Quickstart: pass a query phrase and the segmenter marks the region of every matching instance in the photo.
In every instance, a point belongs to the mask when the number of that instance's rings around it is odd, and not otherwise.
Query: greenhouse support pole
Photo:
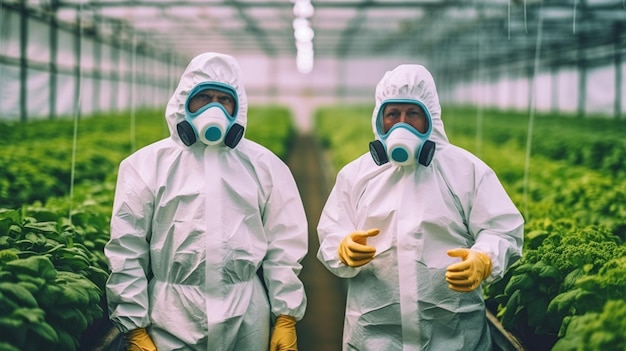
[[[110,72],[111,88],[111,93],[110,110],[117,111],[119,107],[118,102],[119,89],[121,85],[119,81],[122,78],[120,73],[121,67],[120,53],[122,46],[121,42],[118,38],[118,35],[114,35],[113,38],[111,50],[111,68]],[[117,66],[117,69],[114,68]]]
[[[539,72],[539,66],[541,55],[541,51],[543,35],[543,14],[542,6],[540,5],[538,16],[538,25],[534,59],[532,72],[529,76],[529,80],[530,92],[528,104],[529,110],[529,117],[528,122],[524,170],[523,183],[523,215],[528,218],[529,214],[528,203],[528,194],[530,174],[530,167],[532,151],[532,144],[534,127],[536,104],[536,93],[537,79]]]
[[[28,79],[27,53],[28,33],[28,17],[25,2],[20,2],[19,8],[20,10],[20,92],[19,96],[20,102],[20,118],[21,122],[26,122],[28,118],[27,115],[28,111],[27,109],[28,97],[27,93]]]
[[[76,81],[75,94],[74,117],[74,123],[72,143],[71,169],[70,176],[69,204],[68,217],[70,224],[72,223],[72,219],[73,201],[75,180],[76,166],[77,139],[78,137],[78,125],[81,115],[81,94],[82,72],[81,49],[81,43],[83,36],[83,25],[82,20],[83,8],[81,4],[76,14],[76,21],[77,25],[76,30],[75,50],[76,58]]]
[[[551,79],[552,83],[551,90],[551,105],[550,110],[552,114],[557,114],[558,112],[558,96],[559,91],[558,76],[558,67],[554,63],[551,68]]]
[[[268,85],[268,91],[267,95],[269,96],[272,103],[276,103],[277,97],[279,96],[278,79],[279,76],[277,68],[279,64],[276,60],[269,60],[269,73],[270,81]]]
[[[80,107],[79,109],[81,82],[81,56],[82,26],[81,13],[79,10],[77,13],[77,25],[74,44],[75,62],[74,72],[75,76],[74,85],[75,88],[74,93],[74,100],[76,104],[76,109],[75,113],[77,114],[78,118],[80,118]]]
[[[621,34],[623,26],[619,23],[614,26],[614,35],[615,39],[614,44],[614,50],[615,52],[614,56],[615,78],[615,82],[614,115],[617,120],[621,119],[621,112],[622,108],[621,104],[622,88],[622,55]]]
[[[585,114],[586,102],[586,91],[587,69],[587,64],[585,59],[584,44],[584,39],[582,35],[578,35],[578,43],[577,52],[578,58],[577,62],[579,74],[578,79],[578,101],[577,112],[579,118],[583,118]]]
[[[172,52],[167,52],[167,81],[166,92],[167,96],[165,97],[165,101],[169,100],[170,91],[175,91],[176,87],[175,72],[175,63],[174,56]],[[166,119],[162,119],[162,135],[167,135],[169,130]]]
[[[101,108],[101,92],[102,66],[102,61],[101,54],[103,42],[102,40],[98,40],[98,35],[94,31],[93,40],[93,54],[95,62],[94,61],[93,82],[93,112],[96,113],[100,112]]]
[[[131,48],[130,47],[131,57],[131,79],[129,99],[130,104],[129,106],[131,110],[130,113],[130,131],[131,147],[130,151],[133,152],[136,150],[135,117],[136,101],[135,91],[136,92],[135,86],[137,81],[136,72],[137,66],[136,68],[137,44],[137,34],[133,29],[132,33]]]
[[[50,58],[49,67],[50,72],[49,85],[49,119],[54,120],[56,116],[57,88],[57,74],[58,70],[57,66],[58,46],[58,35],[57,12],[57,1],[53,1],[49,21],[50,28],[49,33]]]
[[[484,96],[486,95],[484,91],[487,83],[483,78],[483,64],[482,60],[483,42],[483,30],[480,24],[476,30],[476,67],[474,71],[475,75],[474,79],[479,88],[474,90],[475,93],[474,100],[477,106],[476,113],[476,124],[475,147],[476,155],[480,156],[482,155],[483,131],[483,124],[484,118],[483,114]],[[482,10],[479,14],[479,23],[482,18]]]
[[[347,94],[347,69],[348,65],[346,63],[346,57],[341,56],[338,63],[337,67],[339,68],[338,73],[339,76],[335,94],[339,98],[345,98]]]

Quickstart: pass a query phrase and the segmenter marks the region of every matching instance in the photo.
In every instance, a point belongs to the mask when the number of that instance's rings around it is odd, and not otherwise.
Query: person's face
[[[418,105],[410,103],[390,103],[385,105],[382,118],[383,122],[384,133],[387,133],[391,127],[397,123],[402,122],[409,124],[421,133],[425,133],[428,129],[428,122],[424,110]]]
[[[210,103],[215,102],[220,103],[232,117],[235,106],[235,102],[233,98],[230,94],[217,90],[210,89],[206,89],[199,92],[189,101],[188,108],[191,113],[195,112],[202,107]]]

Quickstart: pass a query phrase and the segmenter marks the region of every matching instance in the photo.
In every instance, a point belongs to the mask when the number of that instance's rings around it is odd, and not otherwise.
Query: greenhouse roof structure
[[[439,61],[437,57],[445,57],[445,65],[451,69],[462,71],[475,65],[479,58],[487,68],[519,61],[530,62],[540,39],[546,58],[562,61],[576,61],[582,59],[574,54],[579,47],[590,48],[586,60],[599,61],[614,58],[603,50],[593,50],[604,46],[617,44],[624,46],[626,35],[626,4],[623,0],[396,0],[383,1],[363,0],[269,0],[182,0],[176,1],[154,0],[57,0],[19,1],[3,0],[4,4],[18,6],[23,3],[28,10],[48,14],[53,10],[60,21],[79,24],[85,33],[123,40],[135,40],[143,47],[181,57],[184,61],[206,50],[239,54],[259,54],[271,57],[297,56],[303,40],[311,42],[308,48],[314,58],[405,57],[426,57]]]
[[[166,98],[181,71],[195,55],[209,51],[235,55],[243,68],[249,94],[262,101],[287,100],[294,106],[304,106],[298,99],[371,98],[372,90],[381,75],[393,65],[410,62],[426,65],[442,88],[442,98],[458,104],[482,103],[503,108],[557,110],[583,115],[594,112],[620,117],[624,110],[626,59],[626,0],[259,0],[0,0],[0,78],[3,82],[0,112],[13,118],[66,113],[78,104],[87,111],[114,108],[127,98],[129,89],[154,104]],[[48,91],[48,103],[29,104],[28,92]],[[79,99],[85,87],[89,87],[89,99]]]

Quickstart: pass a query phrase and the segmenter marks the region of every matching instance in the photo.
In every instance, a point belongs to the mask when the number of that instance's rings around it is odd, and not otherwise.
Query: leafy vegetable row
[[[504,175],[503,180],[516,202],[526,209],[525,244],[523,258],[508,270],[504,278],[486,289],[485,295],[497,302],[498,316],[504,326],[526,340],[529,349],[540,350],[577,350],[569,343],[560,340],[569,340],[582,330],[568,328],[571,321],[590,313],[601,313],[607,304],[626,301],[626,264],[626,205],[623,201],[626,195],[626,183],[593,170],[570,166],[566,163],[553,161],[540,157],[533,157],[530,164],[530,179],[528,199],[524,200],[521,193],[523,188],[524,152],[515,146],[503,148],[484,141],[483,146],[484,159],[493,166],[497,173]],[[586,326],[585,332],[591,335],[602,335],[610,340],[611,348],[606,348],[606,340],[600,341],[592,349],[612,350],[624,346],[623,334],[608,327],[622,319],[621,314],[605,315],[604,324],[594,323],[595,331]],[[476,143],[461,136],[455,140],[469,149]]]
[[[104,258],[101,254],[105,240],[101,234],[109,232],[107,227],[97,227],[104,224],[101,220],[91,220],[96,217],[86,212],[77,211],[71,224],[65,217],[67,212],[60,213],[53,210],[36,207],[24,207],[20,210],[0,210],[0,217],[0,292],[0,331],[3,336],[0,340],[0,350],[32,350],[53,349],[74,350],[78,348],[82,333],[97,319],[103,317],[103,291],[108,272]]]
[[[74,122],[70,120],[38,121],[26,124],[17,123],[5,124],[0,123],[4,135],[0,143],[0,207],[14,208],[37,201],[42,201],[48,198],[62,196],[69,193],[71,183],[78,184],[91,181],[100,182],[115,176],[118,163],[135,148],[140,147],[169,135],[169,131],[165,123],[163,112],[159,110],[139,111],[131,122],[128,114],[82,118],[77,125],[76,149],[73,138]],[[290,110],[280,106],[250,106],[246,137],[259,142],[271,149],[281,157],[285,157],[288,151],[288,146],[295,131]],[[75,157],[74,179],[72,179],[72,157]],[[131,136],[131,123],[134,123],[135,137]]]
[[[581,118],[576,116],[548,114],[543,113],[534,115],[532,135],[532,153],[554,160],[564,161],[572,165],[580,166],[606,173],[615,177],[626,178],[626,140],[626,120],[622,119],[618,120],[599,117],[592,117]],[[475,108],[457,108],[444,109],[443,117],[449,132],[455,135],[461,135],[473,137],[478,135],[482,138],[499,145],[510,143],[522,148],[526,147],[529,134],[528,129],[530,116],[528,112],[487,110],[478,112]]]

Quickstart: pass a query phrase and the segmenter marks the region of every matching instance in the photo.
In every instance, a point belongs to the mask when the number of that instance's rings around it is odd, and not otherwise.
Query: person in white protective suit
[[[111,222],[111,237],[105,248],[111,271],[106,287],[110,320],[125,336],[128,350],[263,350],[297,350],[296,323],[304,316],[306,305],[305,289],[299,277],[301,262],[307,251],[307,221],[297,186],[289,169],[277,156],[264,147],[244,137],[248,105],[237,62],[232,56],[215,53],[203,53],[190,62],[166,108],[166,118],[171,136],[138,150],[120,163]]]
[[[406,64],[386,73],[377,86],[372,122],[375,141],[370,143],[370,151],[345,166],[337,175],[335,184],[324,207],[318,226],[320,246],[317,256],[330,272],[347,280],[347,298],[344,323],[343,350],[373,351],[414,350],[488,350],[492,348],[481,284],[500,279],[509,265],[520,258],[523,242],[523,218],[512,202],[492,169],[472,154],[449,143],[444,130],[435,83],[430,73],[421,65]]]

